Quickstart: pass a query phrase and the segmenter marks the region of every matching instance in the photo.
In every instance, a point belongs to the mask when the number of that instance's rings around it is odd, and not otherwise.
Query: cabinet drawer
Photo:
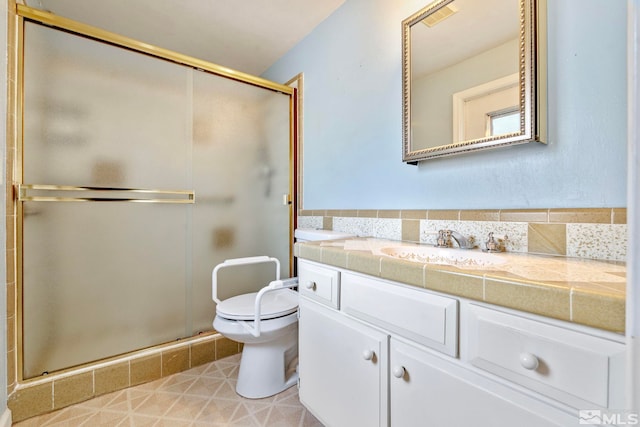
[[[298,267],[299,289],[300,294],[307,297],[334,308],[338,308],[340,273],[336,270],[328,268],[303,260],[298,260]]]
[[[477,367],[577,408],[583,408],[592,406],[609,407],[618,400],[611,392],[616,388],[620,388],[623,384],[615,384],[624,365],[624,344],[580,332],[495,310],[470,304],[468,339],[468,357],[470,362]]]
[[[458,318],[457,314],[458,304],[456,299],[439,296],[421,290],[409,288],[370,278],[344,272],[341,278],[341,310],[363,320],[423,345],[455,357],[457,353],[457,326]]]

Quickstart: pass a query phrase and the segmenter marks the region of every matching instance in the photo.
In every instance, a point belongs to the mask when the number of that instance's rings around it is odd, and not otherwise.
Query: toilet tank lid
[[[336,231],[330,230],[325,230],[305,228],[295,229],[294,236],[296,239],[312,241],[325,240],[329,240],[344,239],[352,237],[355,237],[355,235],[343,232]]]

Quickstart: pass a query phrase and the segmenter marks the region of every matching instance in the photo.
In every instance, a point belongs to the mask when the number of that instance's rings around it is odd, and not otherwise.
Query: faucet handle
[[[485,243],[485,249],[482,251],[491,252],[502,252],[505,250],[503,245],[501,241],[507,240],[507,236],[502,236],[502,240],[496,236],[495,237],[493,232],[488,233],[488,239]]]
[[[439,230],[437,240],[436,247],[449,247],[450,239],[450,232],[443,230]]]

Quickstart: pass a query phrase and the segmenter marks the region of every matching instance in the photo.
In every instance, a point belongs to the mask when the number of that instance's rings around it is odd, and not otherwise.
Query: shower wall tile
[[[216,341],[207,341],[199,343],[195,343],[191,345],[191,367],[197,366],[212,362],[216,360],[215,353]]]
[[[7,336],[11,336],[11,337],[15,336],[15,319],[16,317],[12,315],[11,317],[7,317],[7,322],[6,326],[7,330],[6,329]],[[11,350],[15,349],[15,345],[12,341],[11,343],[7,342],[7,350]],[[10,289],[14,289],[14,285],[7,288]]]
[[[16,225],[15,216],[11,215],[7,215],[6,220],[6,237],[5,241],[6,249],[15,249],[15,227]],[[7,275],[9,275],[10,271],[7,271]],[[7,277],[13,277],[12,275]],[[13,272],[10,273],[13,274]]]
[[[236,354],[241,351],[239,343],[223,337],[219,337],[216,341],[216,360],[232,355]]]
[[[210,333],[183,340],[177,344],[170,343],[151,350],[138,355],[128,355],[105,362],[98,363],[94,369],[81,368],[78,372],[67,372],[62,375],[51,374],[47,377],[42,377],[35,382],[24,382],[20,388],[9,395],[9,406],[12,411],[12,418],[15,422],[114,391],[148,382],[203,364],[206,360],[213,361],[226,356],[239,353],[242,348],[240,344],[222,337],[216,333]],[[15,358],[14,352],[9,352],[8,369],[9,371]]]
[[[53,382],[48,382],[17,390],[9,396],[7,403],[12,415],[12,421],[16,422],[32,416],[46,413],[53,410]]]
[[[93,372],[86,372],[84,373],[59,379],[53,382],[53,395],[54,409],[58,409],[80,402],[87,400],[94,397],[93,380]]]
[[[15,350],[16,349],[12,349],[7,352],[7,385],[9,386],[16,384],[17,380],[16,371],[17,367],[16,364],[17,358],[17,354]],[[10,386],[8,389],[12,389]]]
[[[95,395],[97,396],[126,388],[130,385],[129,380],[129,361],[101,368],[95,370],[94,376],[95,386]]]
[[[15,305],[16,297],[16,285],[15,281],[13,282],[8,282],[6,287],[7,309],[7,319],[14,319],[16,315],[16,303]],[[10,341],[7,341],[7,345],[8,349],[14,348],[14,343]],[[14,332],[14,326],[13,324],[11,332]]]
[[[156,354],[149,356],[130,361],[130,383],[132,386],[155,380],[161,378],[162,374],[162,358],[160,354]]]
[[[162,352],[162,377],[173,374],[184,371],[190,368],[189,351],[189,347],[180,347],[182,348],[173,349]]]

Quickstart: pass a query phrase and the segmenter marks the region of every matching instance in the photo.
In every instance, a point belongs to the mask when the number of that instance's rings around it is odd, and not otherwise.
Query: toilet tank
[[[329,230],[324,230],[305,228],[295,229],[294,234],[295,240],[298,242],[310,241],[331,240],[344,239],[354,237],[357,235],[337,231]]]

